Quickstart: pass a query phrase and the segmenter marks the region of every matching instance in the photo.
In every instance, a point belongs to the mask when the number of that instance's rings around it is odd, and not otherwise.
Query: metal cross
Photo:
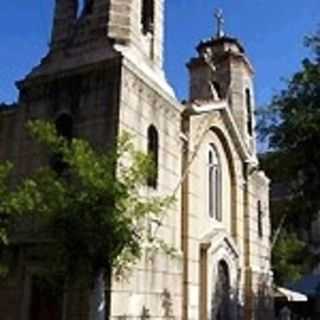
[[[224,23],[225,23],[222,9],[216,9],[214,15],[216,19],[217,25],[217,36],[218,38],[222,38],[223,37],[225,33],[224,32]]]

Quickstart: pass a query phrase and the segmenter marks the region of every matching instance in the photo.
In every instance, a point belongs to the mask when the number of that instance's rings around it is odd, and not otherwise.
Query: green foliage
[[[318,147],[320,136],[320,65],[317,59],[305,59],[302,64],[302,69],[293,75],[293,77],[288,81],[287,88],[274,98],[266,114],[267,119],[262,130],[268,137],[270,142],[270,146],[276,153],[278,165],[281,167],[281,174],[283,178],[292,191],[292,194],[303,197],[305,204],[305,212],[312,213],[317,213],[320,208],[320,199],[317,192],[320,188],[320,150]],[[315,43],[315,36],[309,39],[309,47],[318,48],[319,44]]]
[[[261,112],[259,128],[261,136],[268,139],[271,152],[263,158],[262,165],[273,181],[273,186],[282,189],[277,200],[272,205],[273,228],[274,232],[279,226],[280,221],[285,217],[283,229],[274,249],[274,259],[275,269],[279,281],[292,280],[300,273],[307,270],[306,264],[311,269],[310,253],[305,246],[300,243],[301,239],[307,242],[312,241],[309,230],[311,222],[320,211],[320,199],[319,195],[320,185],[320,151],[319,147],[320,135],[320,40],[319,33],[306,38],[306,44],[312,51],[312,56],[303,60],[301,69],[292,76],[287,82],[286,88],[274,97],[269,107]],[[302,260],[301,251],[306,257]]]
[[[277,244],[274,249],[272,255],[273,266],[275,273],[274,275],[276,283],[279,285],[284,285],[292,281],[299,279],[307,270],[308,265],[309,261],[308,256],[308,251],[306,256],[307,247],[305,243],[298,239],[295,233],[291,233],[284,231],[278,239]]]
[[[71,281],[74,274],[91,280],[100,270],[115,270],[118,275],[129,268],[140,257],[147,243],[152,247],[160,247],[171,253],[170,248],[157,237],[147,232],[150,221],[158,220],[169,208],[174,201],[173,197],[146,196],[146,180],[152,169],[152,162],[147,155],[135,149],[128,134],[124,133],[112,151],[94,149],[86,140],[76,139],[68,141],[58,135],[55,128],[52,124],[38,120],[28,124],[32,137],[47,148],[50,154],[57,154],[64,165],[64,170],[58,174],[50,168],[41,168],[33,175],[24,179],[13,191],[9,192],[6,181],[11,166],[7,165],[0,167],[0,192],[8,194],[5,201],[1,201],[1,211],[10,214],[19,214],[24,217],[32,216],[37,223],[37,238],[46,242],[46,250],[42,253],[43,261],[48,263],[49,267],[43,269],[56,276],[66,277]],[[4,227],[3,244],[6,237],[8,228]]]

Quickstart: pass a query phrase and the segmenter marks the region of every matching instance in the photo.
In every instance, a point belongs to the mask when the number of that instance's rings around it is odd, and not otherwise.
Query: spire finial
[[[223,10],[221,9],[216,9],[214,15],[217,23],[217,27],[216,34],[217,38],[221,38],[225,35],[224,30],[224,19]]]

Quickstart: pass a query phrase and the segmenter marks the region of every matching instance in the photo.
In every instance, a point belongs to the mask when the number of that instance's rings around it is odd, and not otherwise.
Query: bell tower
[[[217,31],[215,36],[207,40],[201,41],[197,48],[198,56],[191,59],[187,65],[189,69],[190,79],[190,89],[189,98],[191,101],[198,100],[205,100],[228,99],[228,105],[241,135],[244,141],[253,154],[255,153],[254,110],[254,87],[253,83],[254,71],[252,66],[245,52],[244,48],[237,39],[229,36],[225,34],[223,28],[224,22],[222,12],[218,11],[215,15],[217,22]]]
[[[164,0],[109,0],[110,2],[108,29],[108,36],[116,41],[119,45],[129,46],[131,49],[145,58],[149,59],[151,63],[161,68],[162,68],[163,58],[163,42]]]
[[[77,46],[86,48],[96,46],[98,42],[108,41],[121,51],[129,54],[139,60],[143,60],[151,66],[155,68],[162,68],[163,60],[163,40],[164,0],[55,0],[55,9],[51,45],[53,51]]]

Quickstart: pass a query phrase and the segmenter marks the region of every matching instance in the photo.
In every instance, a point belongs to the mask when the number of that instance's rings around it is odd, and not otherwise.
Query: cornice
[[[123,66],[135,74],[154,90],[157,94],[165,100],[171,105],[179,112],[181,113],[185,108],[177,99],[173,90],[165,78],[163,70],[155,70],[145,63],[143,61],[139,64],[134,61],[138,61],[132,57],[132,56],[124,55],[123,58]]]
[[[202,102],[200,105],[196,102],[192,102],[188,104],[185,112],[190,116],[200,115],[205,113],[220,112],[225,119],[229,130],[231,135],[234,139],[233,140],[242,158],[249,166],[254,167],[258,166],[258,161],[256,155],[252,155],[249,149],[244,142],[237,125],[232,114],[230,110],[229,104],[227,100],[221,100],[219,101],[212,101]]]

